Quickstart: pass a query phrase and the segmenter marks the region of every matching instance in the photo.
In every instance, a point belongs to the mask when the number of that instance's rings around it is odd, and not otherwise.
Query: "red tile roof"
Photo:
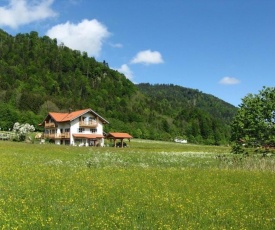
[[[49,112],[49,115],[57,122],[64,122],[73,120],[78,117],[90,111],[90,109],[83,109],[85,110],[81,110],[65,113],[61,113]]]
[[[122,133],[112,132],[108,134],[107,137],[107,138],[122,139],[126,138],[128,139],[133,138],[130,134],[126,133]]]
[[[109,123],[109,122],[99,115],[96,112],[89,108],[90,109],[85,109],[71,112],[63,113],[49,112],[48,116],[47,117],[49,116],[55,120],[57,122],[66,122],[71,121],[75,119],[88,112],[92,112],[93,114],[97,116],[105,123]],[[44,122],[46,120],[45,118]]]

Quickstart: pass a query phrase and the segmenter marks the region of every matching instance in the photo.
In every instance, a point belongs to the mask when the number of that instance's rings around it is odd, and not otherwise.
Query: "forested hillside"
[[[140,91],[148,96],[153,101],[155,101],[153,109],[165,114],[170,115],[174,113],[181,113],[185,110],[189,110],[193,108],[197,108],[202,110],[208,113],[212,116],[223,120],[227,124],[229,123],[236,112],[236,108],[228,103],[225,102],[212,95],[201,92],[199,90],[187,88],[171,84],[170,85],[164,84],[159,84],[151,85],[147,83],[143,83],[138,85],[137,85]],[[158,109],[160,108],[165,109],[164,111]]]
[[[102,63],[97,61],[93,57],[89,57],[86,52],[82,52],[70,49],[63,44],[57,44],[57,40],[46,36],[40,37],[37,32],[33,32],[12,36],[0,29],[0,128],[6,130],[11,128],[16,121],[22,123],[27,122],[39,129],[38,125],[49,111],[66,111],[87,108],[92,108],[111,123],[104,128],[106,132],[110,131],[129,132],[135,137],[165,140],[170,140],[178,136],[186,138],[191,142],[197,143],[218,144],[228,143],[230,132],[229,124],[236,112],[237,108],[214,97],[195,90],[172,85],[153,85],[145,84],[135,85],[122,74],[114,70],[110,69],[106,60]]]
[[[167,117],[167,119],[172,118],[171,125],[166,126],[168,132],[170,127],[180,127],[182,134],[190,141],[194,143],[205,143],[207,144],[220,143],[227,139],[230,132],[230,123],[236,112],[236,108],[233,106],[211,95],[203,93],[197,90],[174,85],[172,84],[168,85],[160,84],[152,85],[143,83],[138,85],[139,90],[149,98],[150,109],[157,112],[157,113]]]

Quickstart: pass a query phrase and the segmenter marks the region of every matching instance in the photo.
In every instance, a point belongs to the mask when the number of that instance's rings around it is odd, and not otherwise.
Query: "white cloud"
[[[111,43],[110,46],[114,48],[121,48],[124,46],[120,43],[114,43],[116,44]]]
[[[240,82],[241,81],[236,78],[232,77],[223,77],[219,82],[220,84],[229,85],[239,84]]]
[[[5,26],[13,28],[17,28],[18,26],[27,24],[35,21],[42,20],[47,18],[54,17],[58,14],[52,10],[51,6],[54,0],[43,0],[39,1],[33,0],[9,0],[9,2],[8,6],[4,6],[0,7],[0,26]]]
[[[127,64],[123,64],[119,69],[116,69],[121,73],[122,73],[130,80],[134,79],[133,78],[133,73],[130,68],[129,68]]]
[[[140,63],[147,65],[152,64],[159,64],[164,62],[162,58],[162,54],[157,51],[145,50],[146,51],[141,51],[138,53],[136,55],[131,61],[131,63],[135,64]]]
[[[110,36],[107,28],[102,24],[95,19],[91,20],[84,19],[79,24],[74,24],[70,22],[66,22],[65,24],[60,24],[53,27],[47,31],[47,35],[52,38],[56,38],[59,42],[63,42],[64,44],[72,49],[88,52],[87,53],[92,56],[99,56],[102,46],[104,39]]]

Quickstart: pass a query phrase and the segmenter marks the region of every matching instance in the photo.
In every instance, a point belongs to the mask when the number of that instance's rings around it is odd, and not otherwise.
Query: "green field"
[[[0,229],[239,229],[275,229],[275,160],[273,156],[264,158],[256,157],[250,157],[246,158],[230,154],[230,147],[218,147],[187,145],[165,142],[156,142],[133,140],[128,148],[97,147],[78,147],[19,143],[7,141],[0,141]]]

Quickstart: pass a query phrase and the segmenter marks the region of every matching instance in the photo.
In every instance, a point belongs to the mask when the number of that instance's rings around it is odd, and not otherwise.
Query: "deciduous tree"
[[[249,94],[243,98],[239,109],[235,117],[231,126],[232,132],[231,139],[235,144],[233,150],[234,153],[243,152],[241,146],[252,147],[275,146],[275,87],[263,87],[258,94]]]

